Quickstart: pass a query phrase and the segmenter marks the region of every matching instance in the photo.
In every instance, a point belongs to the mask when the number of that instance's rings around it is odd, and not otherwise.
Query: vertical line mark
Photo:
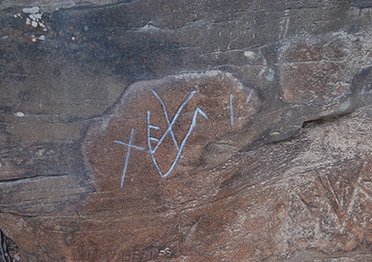
[[[149,152],[150,155],[153,163],[155,166],[155,167],[162,178],[163,175],[158,164],[157,163],[154,153],[156,151],[152,149],[151,140],[151,131],[152,125],[150,124],[151,112],[149,111],[147,111],[147,140]]]
[[[252,89],[247,99],[247,103],[246,101],[247,105],[250,101],[252,97],[253,93],[253,89]]]
[[[125,165],[122,173],[121,182],[121,189],[123,189],[124,185],[124,181],[126,174],[128,168],[130,155],[131,148],[132,142],[133,144],[134,135],[135,133],[133,128],[131,131],[130,137],[127,148],[127,151],[125,159]]]
[[[234,117],[233,102],[233,96],[231,93],[229,98],[230,106],[230,123],[231,127],[234,127]]]

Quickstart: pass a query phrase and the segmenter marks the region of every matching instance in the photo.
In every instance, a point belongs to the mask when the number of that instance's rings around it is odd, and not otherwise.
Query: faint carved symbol
[[[187,133],[180,144],[178,143],[173,131],[173,127],[180,115],[182,111],[186,106],[193,96],[195,95],[196,91],[190,92],[186,99],[182,103],[178,109],[172,120],[170,121],[167,109],[164,102],[158,94],[154,91],[152,91],[154,96],[156,97],[160,104],[163,110],[164,116],[168,126],[166,130],[163,134],[160,139],[151,136],[151,129],[157,129],[155,130],[161,129],[157,126],[151,124],[151,113],[149,110],[147,113],[147,136],[148,150],[154,165],[161,177],[166,177],[170,175],[174,169],[191,134],[196,125],[197,118],[199,114],[206,119],[208,119],[206,114],[201,108],[197,107],[193,114],[192,122]],[[177,151],[175,158],[167,172],[162,172],[158,163],[156,159],[155,154],[159,147],[163,142],[168,135],[171,136],[174,145]],[[155,142],[155,148],[152,147],[152,142]]]

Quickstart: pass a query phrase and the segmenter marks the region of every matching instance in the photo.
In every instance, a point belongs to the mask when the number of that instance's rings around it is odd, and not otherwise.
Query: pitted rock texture
[[[17,245],[21,261],[361,261],[372,261],[372,184],[371,131],[372,115],[372,2],[367,0],[222,1],[218,0],[165,1],[145,0],[132,1],[102,0],[82,1],[18,0],[0,2],[0,211],[0,230]],[[156,152],[152,153],[165,131],[164,139]]]

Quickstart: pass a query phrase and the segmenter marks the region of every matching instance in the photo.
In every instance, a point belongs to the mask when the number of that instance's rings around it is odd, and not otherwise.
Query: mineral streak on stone
[[[275,0],[232,0],[187,0],[86,0],[3,0],[0,5],[0,230],[3,234],[2,253],[7,252],[3,244],[10,242],[16,248],[8,247],[9,254],[22,261],[331,261],[372,261],[372,159],[372,31],[372,2],[367,0]]]

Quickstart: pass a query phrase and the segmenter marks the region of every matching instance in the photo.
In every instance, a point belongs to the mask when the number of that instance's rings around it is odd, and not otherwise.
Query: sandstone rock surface
[[[0,261],[9,261],[8,252],[14,261],[351,261],[372,261],[372,2],[367,0],[221,1],[180,0],[96,1],[5,0],[0,2],[0,218]]]

